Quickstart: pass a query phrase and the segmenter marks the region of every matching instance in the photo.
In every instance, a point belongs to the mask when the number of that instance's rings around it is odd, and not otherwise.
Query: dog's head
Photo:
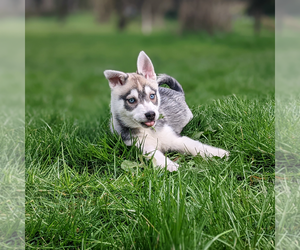
[[[159,112],[160,98],[158,90],[158,84],[156,80],[156,76],[153,65],[149,57],[141,50],[137,60],[137,73],[125,73],[120,71],[110,70],[105,70],[103,75],[108,79],[111,90],[111,107],[112,115],[122,124],[127,127],[133,128],[146,127],[153,127],[159,116]]]

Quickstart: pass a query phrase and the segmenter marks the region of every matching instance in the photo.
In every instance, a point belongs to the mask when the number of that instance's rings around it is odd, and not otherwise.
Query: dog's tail
[[[183,89],[179,82],[174,78],[168,75],[164,74],[159,74],[157,77],[157,81],[159,85],[165,84],[169,86],[172,89],[179,92],[184,93]]]

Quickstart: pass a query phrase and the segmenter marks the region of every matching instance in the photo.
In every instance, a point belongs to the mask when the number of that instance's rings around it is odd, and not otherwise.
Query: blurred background
[[[174,77],[183,85],[189,105],[198,106],[215,99],[234,94],[252,97],[260,95],[268,95],[274,93],[274,43],[275,39],[274,24],[275,0],[156,0],[26,0],[26,113],[30,116],[48,114],[50,110],[78,116],[85,114],[104,116],[109,113],[110,92],[107,81],[102,74],[105,69],[112,69],[128,72],[135,72],[138,53],[143,49],[152,60],[156,73],[165,73]]]
[[[55,16],[59,22],[65,22],[68,16],[84,12],[93,14],[94,19],[99,25],[111,22],[114,18],[114,25],[120,31],[124,31],[133,22],[139,23],[139,27],[144,34],[150,34],[156,27],[164,27],[167,21],[174,21],[178,22],[178,31],[205,31],[211,34],[217,31],[230,31],[232,28],[232,22],[239,18],[247,16],[251,18],[253,23],[253,29],[256,33],[260,32],[262,25],[274,30],[275,0],[173,0],[26,0],[26,18],[30,17]],[[17,0],[11,2],[22,2]]]

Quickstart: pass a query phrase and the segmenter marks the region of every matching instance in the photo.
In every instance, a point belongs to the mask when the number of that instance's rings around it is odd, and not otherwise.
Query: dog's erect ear
[[[155,74],[153,65],[150,59],[143,50],[139,54],[137,61],[137,69],[138,73],[143,75],[146,79],[156,80],[156,74]]]
[[[124,85],[128,77],[129,76],[125,73],[120,71],[110,70],[105,70],[104,73],[105,76],[109,82],[110,87],[112,88],[118,85]]]

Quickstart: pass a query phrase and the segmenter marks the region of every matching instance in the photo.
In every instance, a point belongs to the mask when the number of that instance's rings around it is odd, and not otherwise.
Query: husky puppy
[[[137,64],[137,73],[125,73],[120,71],[110,70],[105,70],[104,74],[108,81],[111,89],[111,114],[112,114],[110,127],[112,132],[116,131],[122,138],[125,144],[129,146],[133,144],[133,138],[137,139],[137,144],[143,148],[143,153],[153,156],[158,166],[162,167],[166,166],[169,171],[176,171],[179,165],[163,155],[168,151],[177,151],[181,153],[188,153],[194,155],[200,154],[203,157],[210,157],[215,156],[222,157],[230,155],[228,151],[203,144],[188,137],[179,135],[185,126],[193,117],[192,113],[186,103],[184,93],[180,84],[172,77],[165,75],[156,76],[153,65],[149,57],[142,51],[141,51],[138,57]],[[166,84],[171,88],[158,87],[162,84]]]

